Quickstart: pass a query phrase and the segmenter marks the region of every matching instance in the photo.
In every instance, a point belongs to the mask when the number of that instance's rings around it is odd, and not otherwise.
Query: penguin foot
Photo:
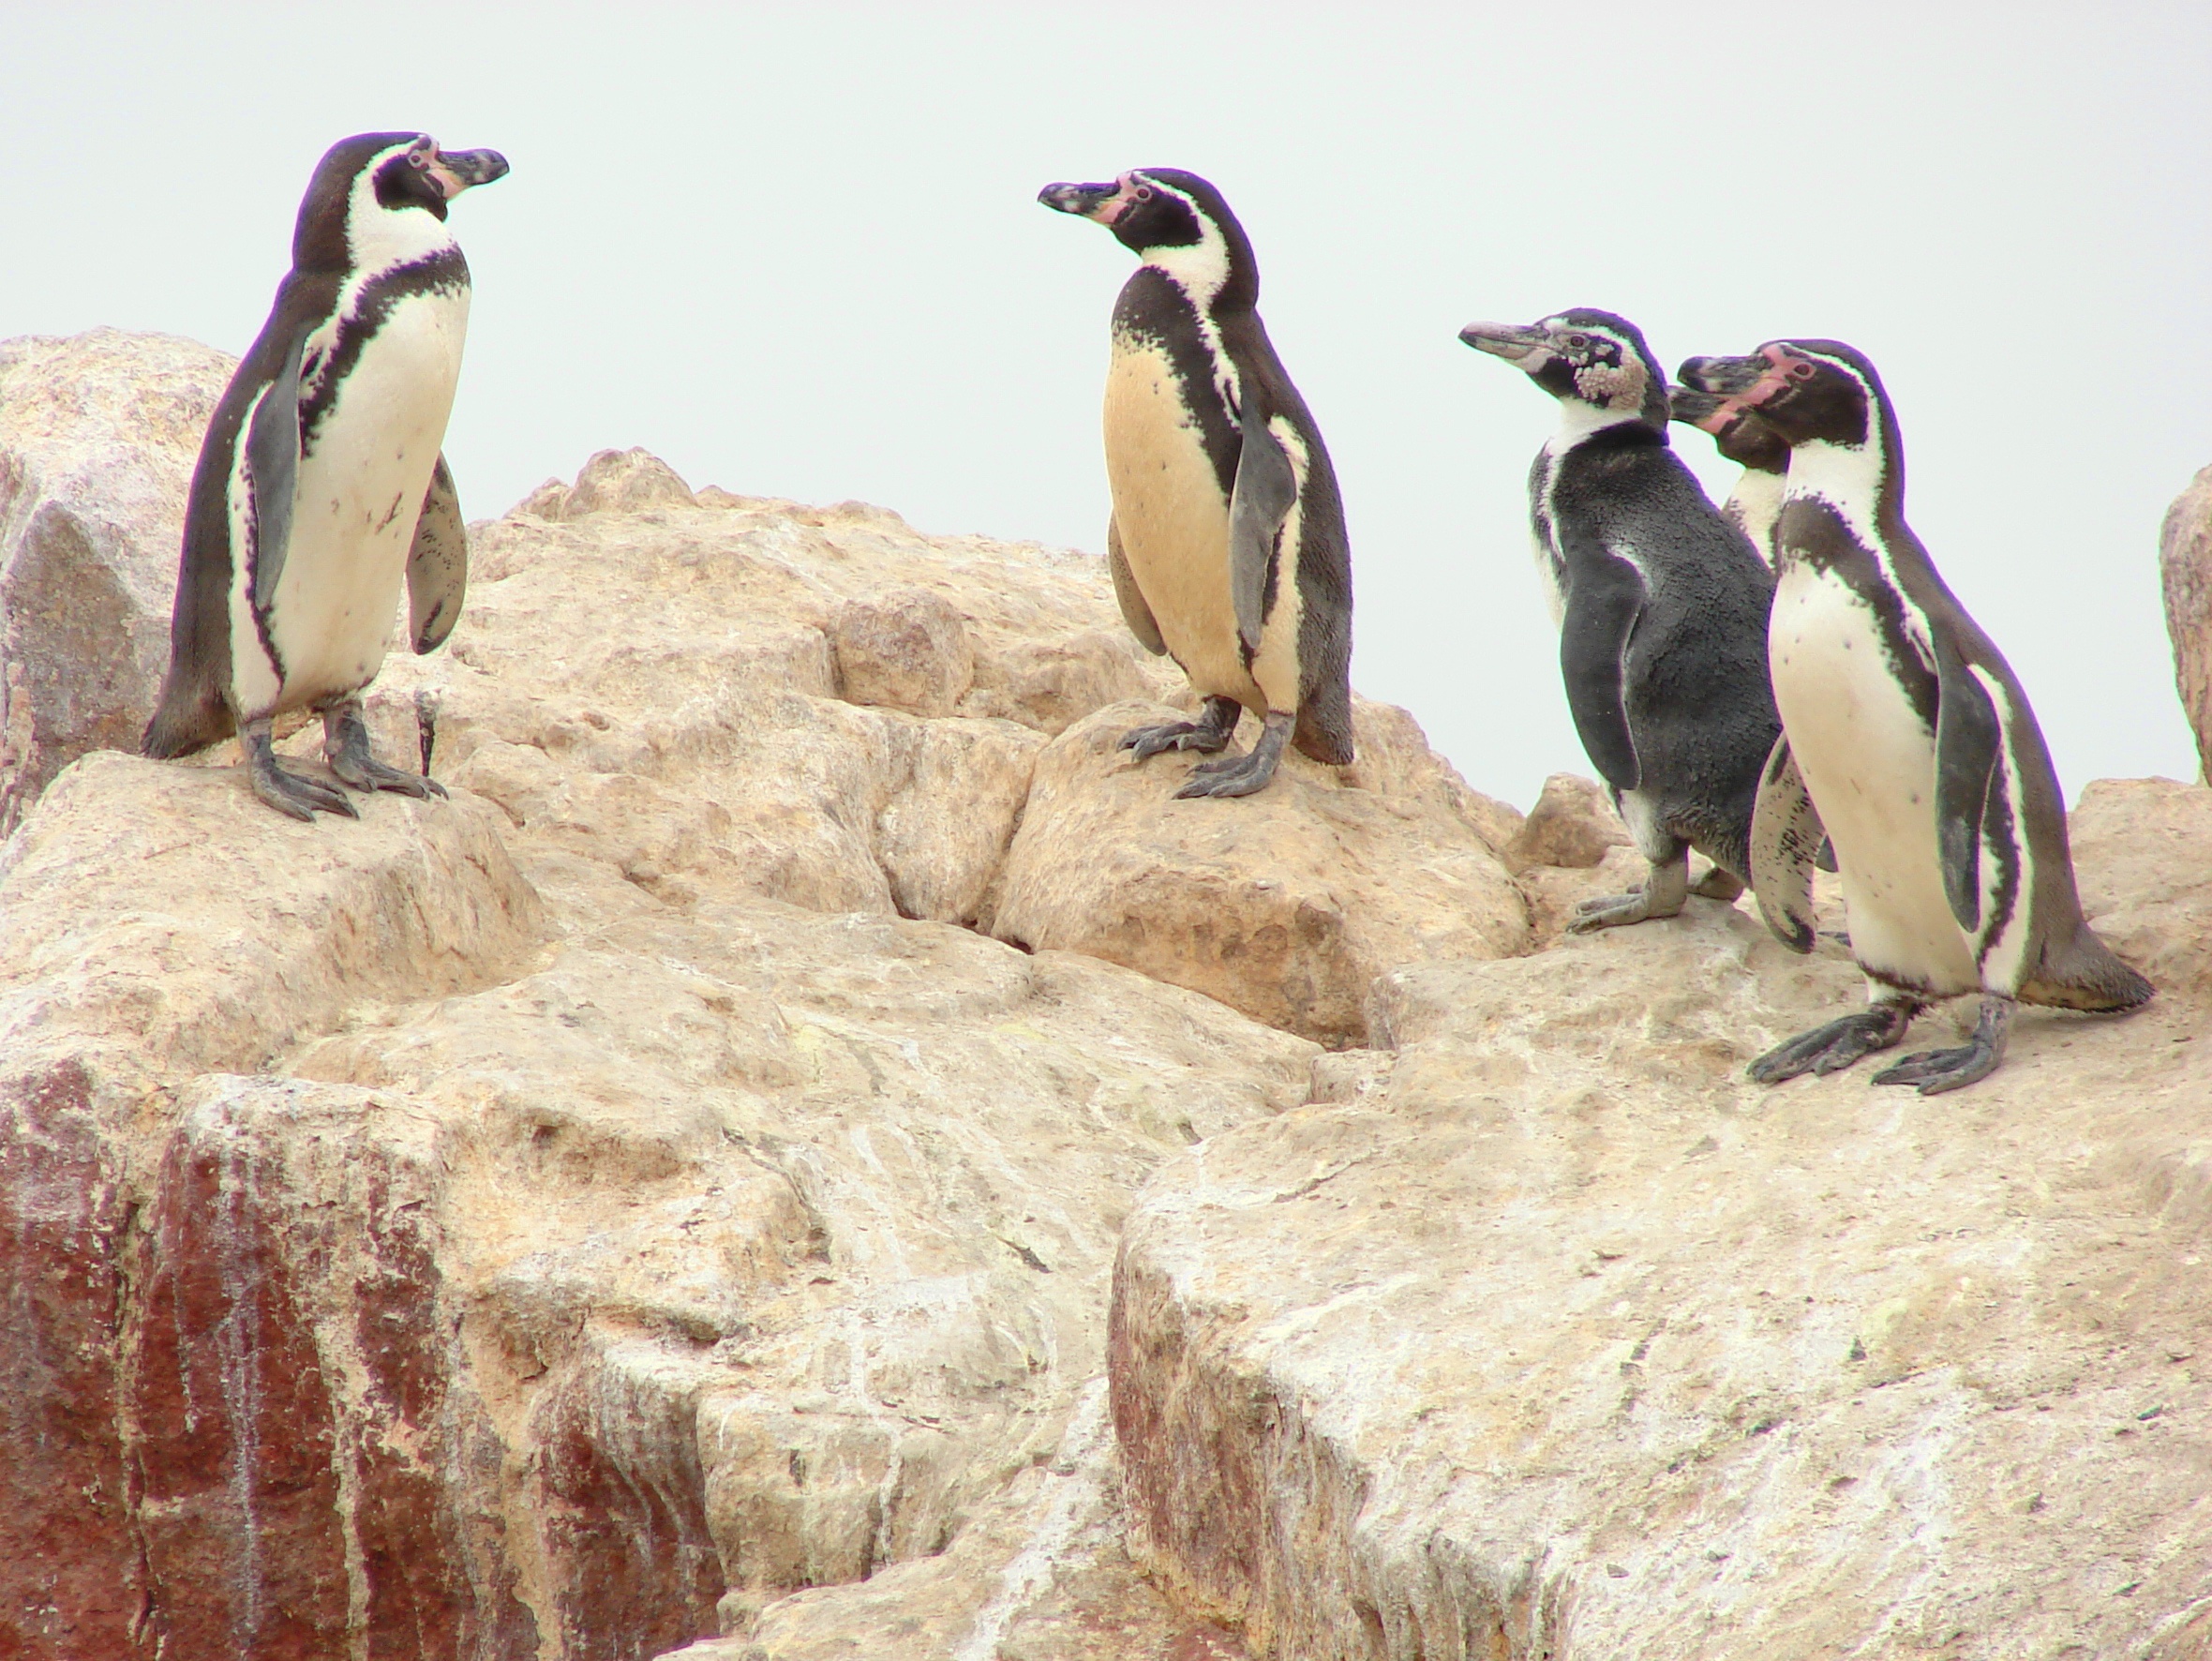
[[[1932,1095],[1960,1088],[1988,1076],[2002,1061],[2015,1003],[2012,999],[1992,995],[1983,998],[1975,1030],[1965,1046],[1914,1053],[1873,1077],[1876,1085],[1917,1085],[1921,1095]]]
[[[1567,930],[1580,934],[1680,915],[1689,891],[1686,854],[1678,853],[1672,860],[1652,862],[1648,879],[1642,889],[1624,894],[1599,897],[1580,902]]]
[[[1134,751],[1138,761],[1167,750],[1186,750],[1213,755],[1227,747],[1243,711],[1233,698],[1207,697],[1200,721],[1169,723],[1136,728],[1123,734],[1118,747]]]
[[[257,798],[288,816],[309,823],[318,811],[359,818],[358,813],[342,789],[314,778],[287,771],[277,766],[269,719],[247,723],[242,734],[249,786]]]
[[[1691,886],[1689,891],[1700,897],[1731,904],[1741,896],[1747,886],[1743,880],[1722,867],[1715,865],[1696,883]]]
[[[1758,1083],[1772,1085],[1810,1072],[1822,1076],[1846,1068],[1871,1053],[1893,1047],[1900,1041],[1921,1005],[1909,1001],[1886,1001],[1804,1033],[1755,1060],[1746,1070]]]
[[[1265,720],[1260,739],[1248,755],[1223,758],[1193,768],[1175,795],[1176,799],[1246,796],[1262,790],[1275,775],[1294,719],[1289,712],[1270,711]]]
[[[334,776],[357,789],[391,791],[424,799],[447,796],[444,788],[433,779],[385,765],[374,757],[359,700],[349,700],[325,711],[324,756]]]

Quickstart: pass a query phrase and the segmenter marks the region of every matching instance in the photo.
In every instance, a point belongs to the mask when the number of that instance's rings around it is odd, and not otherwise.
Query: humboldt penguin
[[[1913,1018],[1935,1000],[1980,993],[1976,1023],[1965,1045],[1910,1054],[1874,1078],[1932,1094],[1974,1084],[1999,1065],[2017,1001],[2097,1012],[2134,1010],[2155,995],[2151,983],[2115,956],[2085,921],[2075,888],[2061,787],[2025,691],[2004,658],[1948,588],[1904,516],[1905,463],[1899,426],[1875,367],[1858,351],[1827,339],[1771,341],[1753,356],[1692,358],[1681,367],[1682,382],[1721,398],[1707,419],[1721,424],[1752,411],[1791,448],[1775,542],[1780,564],[1769,641],[1772,681],[1795,760],[1840,862],[1852,951],[1867,980],[1871,1008],[1797,1037],[1752,1063],[1751,1076],[1764,1083],[1836,1070],[1900,1042]],[[1762,904],[1803,895],[1790,875],[1755,868]]]
[[[297,709],[321,712],[329,771],[347,786],[443,795],[428,778],[387,766],[371,754],[360,695],[379,672],[394,629],[402,581],[410,593],[410,642],[418,653],[436,650],[457,621],[466,584],[467,543],[454,480],[440,453],[459,371],[471,297],[470,270],[445,222],[452,200],[509,172],[496,151],[444,151],[427,134],[391,132],[358,135],[333,145],[317,165],[296,217],[291,269],[211,420],[190,486],[166,682],[141,747],[150,757],[175,757],[240,733],[250,788],[274,809],[306,821],[317,811],[358,816],[343,789],[278,766],[273,749],[273,718]]]
[[[1722,508],[1722,515],[1742,531],[1771,567],[1774,561],[1772,532],[1780,512],[1789,448],[1755,412],[1736,409],[1726,419],[1716,421],[1716,412],[1725,401],[1719,396],[1678,385],[1669,392],[1672,419],[1711,432],[1720,454],[1743,469]]]
[[[1277,355],[1256,308],[1259,277],[1250,241],[1218,189],[1191,172],[1146,168],[1105,184],[1052,184],[1039,195],[1044,205],[1102,223],[1143,262],[1122,289],[1113,317],[1103,429],[1113,510],[1107,539],[1116,594],[1130,629],[1148,649],[1172,654],[1203,701],[1200,720],[1136,727],[1120,740],[1140,760],[1169,748],[1217,754],[1227,747],[1245,709],[1263,719],[1253,751],[1193,767],[1177,797],[1243,796],[1265,787],[1288,741],[1313,759],[1340,766],[1353,760],[1350,683],[1352,594],[1349,548],[1337,481],[1320,431]]]
[[[1517,366],[1559,403],[1561,426],[1533,461],[1528,490],[1537,565],[1561,637],[1561,661],[1570,710],[1583,744],[1651,868],[1642,890],[1584,902],[1571,927],[1580,932],[1678,915],[1689,891],[1686,851],[1694,846],[1715,865],[1700,891],[1733,900],[1749,877],[1753,808],[1782,728],[1765,674],[1765,621],[1773,579],[1741,530],[1726,520],[1670,445],[1666,382],[1636,326],[1612,313],[1578,307],[1527,326],[1477,322],[1461,330],[1462,341]]]

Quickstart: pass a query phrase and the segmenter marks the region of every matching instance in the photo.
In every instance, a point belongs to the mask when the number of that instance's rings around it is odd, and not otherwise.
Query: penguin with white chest
[[[449,203],[465,190],[504,176],[509,165],[496,151],[442,151],[427,134],[363,134],[334,144],[318,164],[296,218],[291,269],[210,422],[190,487],[166,681],[141,748],[158,759],[188,754],[239,732],[252,791],[277,811],[306,821],[317,811],[358,816],[342,788],[278,767],[272,746],[275,716],[304,708],[321,712],[330,771],[351,787],[443,795],[434,781],[379,762],[370,749],[360,696],[380,670],[394,628],[402,583],[410,595],[410,639],[417,653],[436,650],[456,622],[466,585],[467,542],[453,480],[440,453],[458,377],[471,298],[470,270],[446,224]]]
[[[1915,1015],[1936,999],[1980,994],[1977,1023],[1966,1045],[1911,1054],[1874,1078],[1932,1094],[1973,1084],[1999,1065],[2017,1001],[2097,1012],[2132,1010],[2155,995],[2151,983],[2115,956],[2085,921],[2075,889],[2061,787],[2025,691],[1998,651],[1950,591],[1903,515],[1905,472],[1900,429],[1877,373],[1862,354],[1833,340],[1779,340],[1750,356],[1692,358],[1680,370],[1683,383],[1721,397],[1711,421],[1751,411],[1791,447],[1775,541],[1780,566],[1769,641],[1772,681],[1791,749],[1839,860],[1853,956],[1867,978],[1871,1008],[1798,1037],[1754,1062],[1751,1076],[1767,1083],[1835,1070],[1900,1041]],[[1810,911],[1801,838],[1785,870],[1765,863],[1776,841],[1758,835],[1760,904]],[[1760,800],[1761,830],[1794,811]],[[1786,936],[1803,916],[1776,923]]]
[[[1678,915],[1690,892],[1686,853],[1694,846],[1715,865],[1701,891],[1732,900],[1751,875],[1750,824],[1762,776],[1782,731],[1765,673],[1765,626],[1772,577],[1741,531],[1724,518],[1670,445],[1666,382],[1636,326],[1609,312],[1577,307],[1527,326],[1477,322],[1460,332],[1464,343],[1514,364],[1558,401],[1562,425],[1531,467],[1530,505],[1537,562],[1561,634],[1561,663],[1574,725],[1651,868],[1641,891],[1584,902],[1571,927],[1580,932]]]
[[[1122,289],[1114,309],[1103,427],[1113,509],[1107,540],[1116,592],[1129,628],[1152,651],[1171,653],[1204,701],[1200,720],[1136,728],[1120,741],[1141,759],[1172,748],[1214,754],[1227,748],[1244,709],[1262,716],[1262,732],[1251,753],[1194,767],[1178,797],[1243,796],[1265,787],[1288,741],[1313,759],[1338,766],[1353,760],[1350,683],[1352,591],[1349,548],[1336,478],[1320,432],[1275,352],[1256,309],[1258,273],[1250,242],[1215,187],[1188,172],[1147,168],[1102,184],[1053,184],[1039,196],[1047,206],[1102,223],[1143,262]]]

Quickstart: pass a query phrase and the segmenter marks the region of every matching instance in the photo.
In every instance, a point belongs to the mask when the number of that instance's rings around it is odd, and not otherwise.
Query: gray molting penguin
[[[410,598],[410,640],[417,653],[441,646],[457,620],[466,585],[467,541],[453,479],[440,453],[459,372],[471,298],[470,270],[446,224],[449,203],[465,190],[504,176],[509,165],[496,151],[444,151],[426,134],[363,134],[336,143],[319,162],[296,217],[291,269],[210,422],[190,487],[165,686],[141,747],[153,757],[184,756],[239,732],[252,790],[273,808],[305,821],[317,810],[358,816],[342,788],[278,767],[271,745],[274,717],[304,708],[321,712],[330,772],[354,789],[444,794],[430,779],[386,766],[371,754],[361,702],[389,647],[403,580]]]
[[[1578,307],[1527,326],[1477,322],[1460,332],[1463,342],[1514,364],[1558,401],[1562,426],[1537,455],[1530,474],[1530,505],[1537,564],[1561,636],[1561,666],[1576,729],[1652,869],[1641,891],[1585,902],[1571,927],[1583,931],[1677,915],[1689,892],[1686,851],[1694,846],[1715,865],[1699,891],[1729,901],[1751,875],[1749,835],[1763,771],[1777,753],[1781,727],[1765,673],[1765,628],[1773,578],[1742,531],[1724,518],[1670,445],[1666,382],[1635,326],[1613,313]]]
[[[1711,433],[1721,455],[1743,469],[1722,509],[1723,515],[1741,530],[1771,566],[1774,562],[1773,531],[1780,514],[1790,447],[1754,412],[1731,408],[1723,415],[1724,399],[1717,395],[1678,385],[1669,392],[1671,418]]]
[[[1274,774],[1286,741],[1324,764],[1353,760],[1350,683],[1352,591],[1349,548],[1337,481],[1320,432],[1277,355],[1256,309],[1258,273],[1250,242],[1215,187],[1188,172],[1147,168],[1105,184],[1053,184],[1039,196],[1047,206],[1099,222],[1143,262],[1123,287],[1113,310],[1103,433],[1113,509],[1107,540],[1116,593],[1130,629],[1152,651],[1171,653],[1203,700],[1201,719],[1132,729],[1120,742],[1142,759],[1170,748],[1215,754],[1227,748],[1244,709],[1262,716],[1262,734],[1249,756],[1230,756],[1194,767],[1177,796],[1240,796],[1261,790]]]
[[[1901,1040],[1914,1016],[1934,1000],[1980,993],[1977,1023],[1966,1045],[1911,1054],[1874,1079],[1931,1094],[1975,1083],[1998,1066],[2017,1001],[2097,1012],[2134,1010],[2155,995],[2152,984],[2113,954],[2085,921],[2074,884],[2061,788],[2025,693],[2001,654],[1947,587],[1904,516],[1905,465],[1899,427],[1875,367],[1852,348],[1826,340],[1780,340],[1751,356],[1692,358],[1680,371],[1685,384],[1720,397],[1712,419],[1754,411],[1791,449],[1776,538],[1780,565],[1769,642],[1772,681],[1793,756],[1839,859],[1853,955],[1867,978],[1871,1008],[1801,1035],[1753,1063],[1751,1076],[1767,1083],[1836,1070]],[[1754,861],[1761,905],[1784,907],[1776,932],[1810,939],[1806,837],[1787,834],[1796,808],[1760,799]]]

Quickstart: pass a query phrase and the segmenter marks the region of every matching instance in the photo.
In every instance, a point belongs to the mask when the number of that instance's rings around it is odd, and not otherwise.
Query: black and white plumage
[[[1789,446],[1752,411],[1729,408],[1720,396],[1676,384],[1669,392],[1671,418],[1711,433],[1721,455],[1743,469],[1721,510],[1745,534],[1771,566],[1774,561],[1773,532],[1781,509]]]
[[[1045,205],[1102,223],[1143,262],[1124,286],[1114,307],[1104,416],[1105,447],[1113,507],[1107,539],[1117,595],[1130,629],[1150,651],[1171,653],[1204,701],[1201,720],[1133,729],[1121,741],[1142,759],[1167,748],[1221,752],[1247,708],[1263,719],[1253,752],[1196,766],[1177,794],[1184,797],[1249,795],[1269,783],[1287,741],[1316,760],[1341,766],[1353,758],[1350,684],[1352,591],[1349,548],[1336,477],[1319,429],[1277,355],[1256,309],[1258,273],[1249,239],[1214,186],[1188,172],[1148,168],[1103,184],[1056,184],[1039,193]]]
[[[2025,693],[2001,654],[1947,587],[1905,517],[1901,432],[1876,371],[1861,353],[1831,340],[1771,341],[1754,356],[1694,358],[1681,367],[1683,382],[1721,397],[1715,418],[1750,410],[1791,447],[1776,540],[1780,567],[1771,631],[1771,677],[1794,756],[1839,860],[1853,953],[1868,980],[1871,1009],[1805,1034],[1755,1062],[1752,1076],[1766,1082],[1835,1070],[1898,1041],[1930,1001],[1980,992],[1978,1021],[1967,1045],[1910,1055],[1875,1078],[1936,1093],[1976,1082],[2000,1063],[2015,1001],[2104,1012],[2136,1008],[2155,995],[2149,981],[2118,960],[2085,923],[2075,889],[2061,788]],[[1804,900],[1801,838],[1784,872],[1757,871],[1762,905]],[[1788,816],[1761,800],[1761,821]]]
[[[509,171],[498,153],[442,151],[426,134],[363,134],[334,144],[318,164],[296,217],[292,267],[210,422],[191,485],[173,617],[170,670],[141,747],[152,757],[176,757],[239,732],[254,793],[277,810],[305,820],[316,811],[356,814],[343,789],[276,766],[270,729],[276,714],[306,708],[321,712],[330,771],[353,788],[443,794],[429,779],[385,766],[371,755],[359,696],[382,666],[405,580],[413,650],[435,651],[456,621],[466,587],[467,544],[453,480],[440,453],[460,367],[471,290],[468,265],[445,223],[451,200]]]
[[[1585,931],[1678,914],[1689,891],[1686,851],[1694,846],[1716,866],[1704,892],[1732,900],[1751,875],[1749,838],[1759,780],[1782,730],[1765,674],[1765,626],[1772,577],[1741,531],[1724,518],[1669,444],[1666,382],[1634,325],[1611,313],[1581,307],[1528,326],[1477,322],[1460,332],[1465,343],[1511,362],[1558,400],[1562,425],[1531,467],[1530,504],[1537,563],[1561,635],[1561,665],[1576,729],[1652,868],[1642,891],[1587,902],[1572,927]]]

